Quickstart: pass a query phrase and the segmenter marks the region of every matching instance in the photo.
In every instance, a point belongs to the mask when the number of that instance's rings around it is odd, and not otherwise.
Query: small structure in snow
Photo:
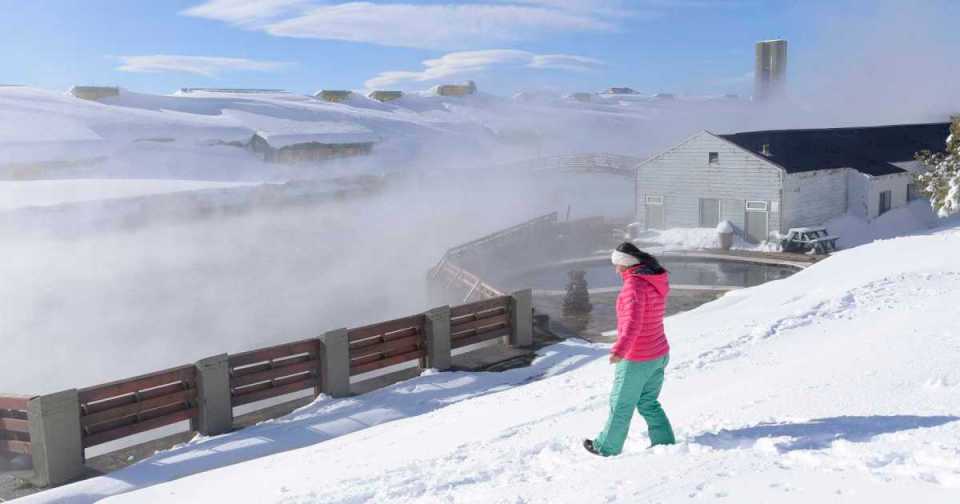
[[[337,103],[342,103],[348,100],[352,94],[352,91],[346,90],[321,90],[314,95],[315,97],[328,102]]]
[[[86,100],[97,101],[103,98],[119,95],[119,87],[97,86],[73,86],[69,92],[74,97]]]
[[[264,161],[289,164],[316,162],[337,158],[362,155],[370,153],[378,138],[365,128],[349,128],[339,130],[311,133],[272,133],[260,131],[253,135],[246,147],[261,156]]]
[[[382,102],[387,102],[391,101],[396,100],[403,97],[403,91],[395,91],[377,90],[369,93],[368,97],[376,100]]]
[[[611,87],[605,91],[605,94],[620,95],[628,95],[637,94],[637,92],[631,88],[627,87]]]
[[[577,92],[570,95],[570,98],[577,101],[586,103],[592,101],[592,94],[584,92]]]
[[[458,85],[449,84],[437,86],[436,93],[441,96],[451,96],[456,97],[476,94],[477,90],[477,87],[474,81],[470,80],[466,84]]]
[[[180,88],[180,94],[188,94],[196,92],[218,93],[231,94],[257,94],[280,93],[286,93],[286,91],[281,89],[267,89],[245,88]]]

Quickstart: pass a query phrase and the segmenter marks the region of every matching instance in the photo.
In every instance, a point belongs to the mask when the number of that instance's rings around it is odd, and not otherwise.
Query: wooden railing
[[[483,281],[480,277],[465,269],[452,263],[451,261],[445,259],[434,268],[430,280],[435,281],[442,278],[449,284],[457,286],[466,293],[462,301],[466,302],[472,299],[486,299],[504,296],[504,293],[495,287]]]
[[[16,395],[0,395],[0,454],[6,453],[11,454],[30,454],[31,450],[28,415],[28,407],[29,397]]]
[[[510,236],[518,234],[524,234],[533,228],[545,225],[549,226],[558,222],[558,212],[552,212],[496,232],[457,246],[448,250],[443,258],[455,258],[466,251],[473,251],[485,244],[493,242],[501,241]]]
[[[321,382],[320,343],[315,338],[298,342],[268,347],[229,356],[229,375],[231,402],[233,406],[243,405],[307,389],[313,387],[315,395],[319,393]]]
[[[319,337],[230,355],[222,354],[192,364],[99,385],[33,397],[0,395],[0,452],[31,454],[39,486],[64,483],[82,475],[84,449],[189,420],[191,429],[213,436],[233,429],[234,408],[310,389],[314,398],[322,392],[338,397],[351,394],[351,384],[383,387],[410,371],[386,368],[414,362],[418,368],[450,369],[453,350],[507,336],[511,345],[532,346],[531,294],[528,290],[452,307],[440,307],[425,313],[356,328],[330,331]],[[29,434],[34,428],[46,438],[45,448],[34,453]],[[35,418],[28,418],[29,411],[39,411]],[[275,406],[267,403],[252,409]]]
[[[450,322],[451,344],[452,348],[460,348],[509,335],[511,329],[510,320],[510,296],[502,296],[473,303],[452,307],[450,311]]]
[[[83,447],[90,447],[193,418],[197,415],[196,368],[189,365],[78,390]]]
[[[425,315],[414,316],[352,329],[348,333],[351,376],[366,373],[410,361],[416,361],[423,367],[425,363],[426,353],[424,337]]]

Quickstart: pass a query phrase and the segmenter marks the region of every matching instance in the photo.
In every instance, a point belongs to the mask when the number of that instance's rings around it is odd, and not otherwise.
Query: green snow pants
[[[669,360],[669,355],[647,361],[631,361],[624,359],[616,364],[615,378],[610,399],[610,413],[604,429],[594,441],[594,445],[602,455],[609,456],[620,454],[628,433],[633,414],[634,408],[643,416],[647,424],[651,445],[675,444],[675,437],[670,423],[658,400],[664,378],[664,370]]]

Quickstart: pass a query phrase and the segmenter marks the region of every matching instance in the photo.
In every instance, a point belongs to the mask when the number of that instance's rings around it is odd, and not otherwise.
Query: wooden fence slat
[[[167,370],[90,387],[79,390],[80,403],[88,403],[111,398],[157,387],[179,381],[190,383],[195,382],[195,369],[193,365],[187,365]]]
[[[368,372],[409,361],[418,360],[422,357],[423,351],[418,349],[414,351],[385,358],[369,363],[357,365],[351,365],[350,372],[351,376]]]
[[[175,403],[162,406],[141,412],[137,415],[129,415],[98,423],[85,428],[83,433],[90,435],[128,425],[139,423],[179,411],[190,409],[196,405],[186,403]]]
[[[450,308],[450,315],[452,319],[465,315],[501,307],[505,307],[509,305],[509,295],[456,306]]]
[[[26,411],[28,408],[29,398],[28,396],[10,395],[0,396],[0,410],[15,410]]]
[[[412,327],[423,328],[425,324],[425,316],[422,314],[412,316],[388,321],[348,330],[348,337],[349,341],[353,342]]]
[[[31,454],[31,444],[29,441],[7,440],[0,439],[0,453],[9,453],[29,455]]]
[[[137,403],[139,398],[139,402],[179,392],[185,390],[185,385],[192,385],[181,382],[177,382],[137,393],[133,393],[87,404],[81,404],[81,410],[84,415],[92,414],[122,406]]]
[[[351,359],[358,359],[370,355],[394,353],[398,351],[408,351],[417,348],[421,343],[420,335],[416,335],[400,339],[393,340],[373,346],[355,350],[351,348],[350,355]]]
[[[464,315],[459,316],[455,318],[451,318],[451,325],[454,326],[476,320],[491,318],[506,315],[510,315],[506,307],[498,307],[482,311],[474,312]]]
[[[271,361],[266,361],[258,364],[237,368],[231,370],[231,377],[239,377],[257,373],[283,366],[310,361],[317,361],[318,355],[302,354],[291,357],[275,359]]]
[[[404,329],[380,336],[357,341],[350,342],[350,349],[351,353],[357,350],[364,349],[371,346],[413,336],[417,336],[422,333],[419,327],[411,327],[410,328]]]
[[[234,407],[282,395],[317,386],[321,381],[315,377],[308,377],[305,379],[290,383],[284,385],[261,389],[234,395],[232,399],[232,404]]]
[[[487,326],[502,325],[504,324],[509,325],[510,320],[508,315],[500,315],[494,317],[481,319],[458,324],[459,325],[451,325],[450,330],[452,334],[455,334],[472,330]]]
[[[97,424],[120,419],[142,413],[146,411],[174,404],[184,403],[196,399],[197,393],[197,389],[188,389],[158,397],[99,411],[94,413],[82,414],[80,422],[82,427],[89,427]]]
[[[240,387],[270,380],[277,378],[308,372],[319,371],[319,360],[310,360],[277,367],[256,373],[232,377],[230,383],[230,387]]]
[[[24,410],[0,410],[0,418],[24,419],[28,419],[28,413]]]
[[[490,340],[509,335],[510,331],[509,328],[502,328],[496,330],[485,332],[478,334],[453,340],[451,343],[451,348],[454,349]]]
[[[29,433],[29,420],[6,418],[0,418],[0,431],[6,431],[22,433]]]
[[[319,341],[316,339],[309,339],[296,342],[268,347],[246,352],[235,354],[229,356],[229,366],[233,368],[244,366],[270,360],[302,354],[309,354],[315,357],[319,354]]]
[[[101,444],[126,437],[131,435],[165,426],[193,418],[197,415],[197,408],[191,408],[144,421],[123,426],[89,435],[83,438],[83,445],[85,448]]]
[[[465,338],[490,332],[504,330],[509,331],[510,329],[509,324],[503,323],[485,326],[466,330],[462,330],[455,333],[451,334],[451,339],[454,341]]]

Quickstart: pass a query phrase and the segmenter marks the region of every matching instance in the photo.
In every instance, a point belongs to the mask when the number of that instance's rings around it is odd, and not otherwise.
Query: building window
[[[747,201],[745,206],[746,210],[751,211],[761,211],[765,212],[768,211],[768,205],[766,201]]]
[[[648,195],[645,199],[647,205],[663,205],[663,196],[657,195]]]
[[[720,200],[713,198],[701,198],[699,201],[700,212],[699,221],[699,228],[715,228],[718,226],[720,219]]]
[[[882,215],[890,210],[892,205],[892,190],[888,190],[880,192],[878,215]]]
[[[708,163],[711,164],[715,164],[719,162],[719,153],[717,152],[709,152],[708,155]]]

